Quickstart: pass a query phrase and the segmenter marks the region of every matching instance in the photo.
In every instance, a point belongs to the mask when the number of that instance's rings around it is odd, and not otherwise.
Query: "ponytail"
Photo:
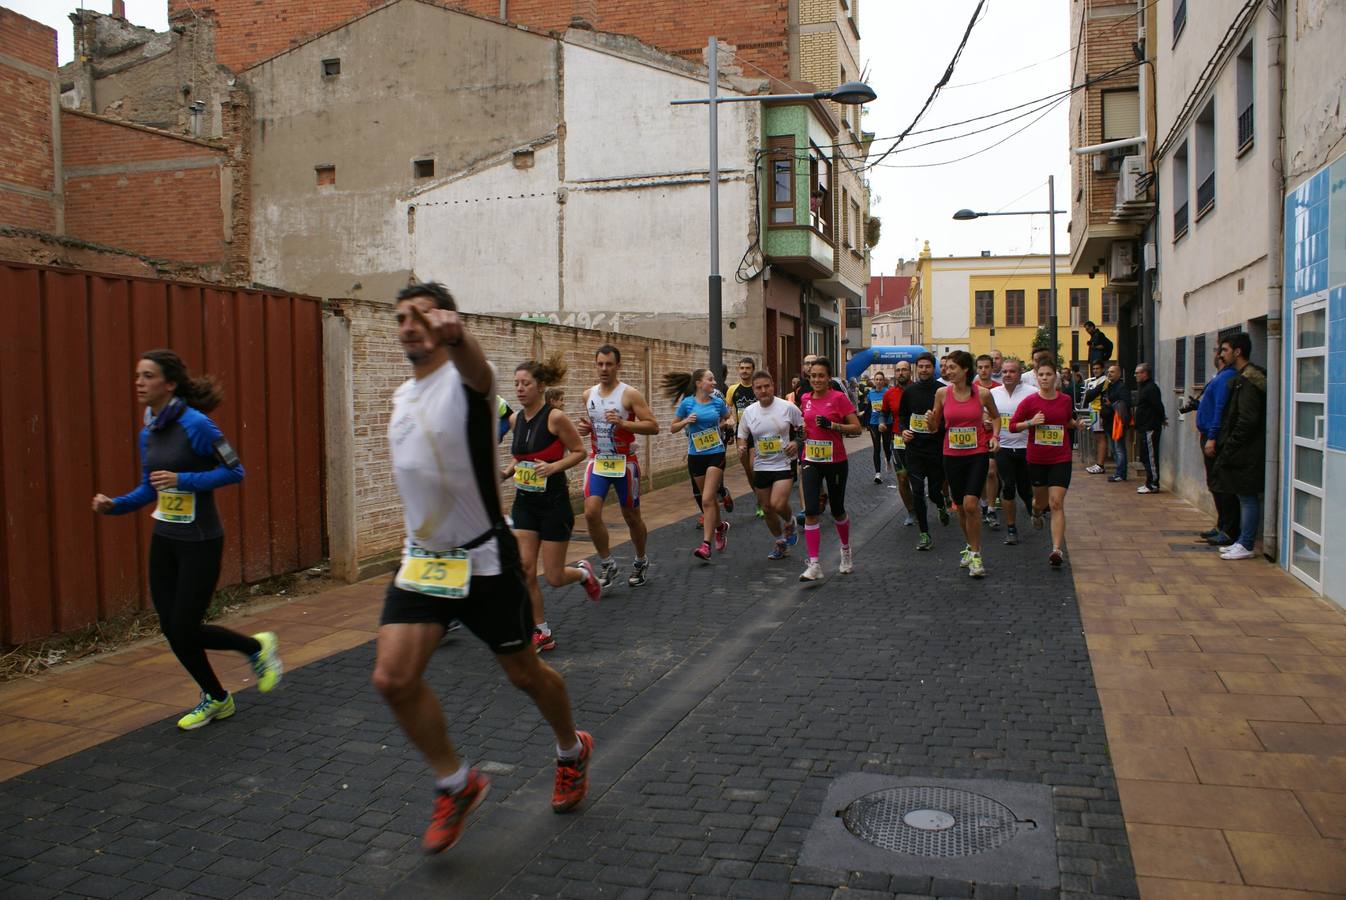
[[[562,353],[558,352],[552,354],[543,362],[531,359],[522,363],[516,367],[516,371],[525,371],[541,386],[546,387],[559,384],[564,381],[568,370]]]
[[[203,413],[208,413],[218,407],[224,398],[223,386],[214,375],[205,375],[193,378],[189,375],[186,365],[174,351],[166,349],[155,349],[143,353],[139,358],[153,362],[158,365],[165,379],[175,384],[174,396],[182,400],[189,406]]]
[[[661,391],[668,400],[675,405],[684,397],[691,396],[695,393],[695,386],[709,370],[702,367],[689,373],[685,372],[669,373],[661,377]]]

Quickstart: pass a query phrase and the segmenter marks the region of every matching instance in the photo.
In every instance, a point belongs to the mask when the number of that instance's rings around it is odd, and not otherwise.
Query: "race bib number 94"
[[[195,494],[190,492],[167,489],[159,491],[156,509],[152,514],[152,518],[168,523],[187,524],[194,522],[195,518]]]
[[[394,580],[398,588],[444,599],[457,599],[468,596],[471,575],[471,564],[466,551],[454,550],[437,553],[412,547]]]
[[[626,457],[619,454],[597,454],[594,459],[593,473],[603,477],[618,478],[624,477],[626,473]]]
[[[975,426],[960,426],[948,429],[948,445],[950,449],[960,450],[977,448],[977,430]]]

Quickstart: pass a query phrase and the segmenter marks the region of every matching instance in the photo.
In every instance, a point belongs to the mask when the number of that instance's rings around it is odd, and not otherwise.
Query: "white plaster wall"
[[[578,182],[626,177],[653,176],[708,171],[708,114],[705,106],[670,106],[670,100],[704,97],[708,91],[705,81],[569,44],[564,45],[564,115],[567,131],[565,178]],[[760,143],[759,104],[735,103],[719,107],[719,161],[721,170],[750,171],[755,147]],[[736,93],[722,89],[721,94]]]
[[[1285,119],[1287,156],[1286,165],[1287,188],[1293,189],[1306,177],[1335,157],[1346,135],[1346,66],[1342,66],[1343,38],[1346,34],[1346,4],[1336,0],[1298,0],[1293,4],[1294,16],[1287,17]]]
[[[932,308],[931,341],[940,343],[941,347],[950,341],[968,341],[971,316],[969,282],[972,272],[966,270],[960,271],[941,271],[937,266],[933,269],[931,286]]]
[[[397,202],[411,266],[418,278],[438,280],[448,285],[467,312],[504,315],[557,309],[558,292],[558,220],[557,145],[536,149],[533,168],[517,169],[508,157],[495,166]],[[406,235],[407,207],[415,206],[415,231]]]

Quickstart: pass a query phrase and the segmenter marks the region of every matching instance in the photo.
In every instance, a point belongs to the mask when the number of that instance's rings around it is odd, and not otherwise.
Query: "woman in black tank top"
[[[512,482],[515,492],[511,516],[532,605],[534,624],[533,644],[539,652],[554,649],[557,643],[545,619],[543,599],[536,576],[540,554],[546,581],[555,588],[582,581],[589,598],[598,601],[601,589],[589,563],[583,560],[573,566],[566,566],[566,555],[574,520],[565,472],[587,457],[575,424],[561,411],[543,401],[544,389],[563,381],[567,370],[559,353],[543,363],[531,359],[515,368],[515,394],[522,408],[511,416],[513,463],[502,471],[502,479]]]

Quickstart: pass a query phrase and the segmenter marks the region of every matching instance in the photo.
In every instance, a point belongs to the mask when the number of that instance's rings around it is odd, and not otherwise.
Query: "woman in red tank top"
[[[988,478],[990,455],[998,449],[1000,417],[990,393],[973,382],[975,363],[971,353],[959,350],[948,356],[949,385],[938,390],[927,420],[932,429],[944,428],[943,458],[945,474],[951,497],[955,503],[966,544],[960,556],[960,564],[974,578],[984,577],[985,570],[981,555],[981,531],[980,498]]]

